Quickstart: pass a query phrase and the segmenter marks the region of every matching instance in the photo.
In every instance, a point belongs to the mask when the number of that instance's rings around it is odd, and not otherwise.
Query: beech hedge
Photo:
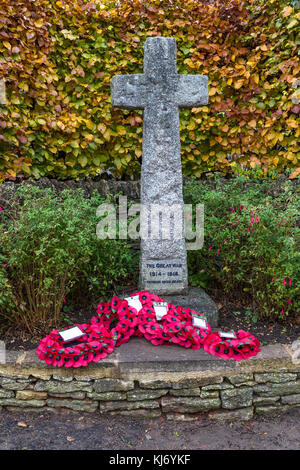
[[[0,104],[0,179],[48,176],[64,179],[98,175],[103,170],[109,170],[118,176],[140,173],[142,146],[142,111],[113,109],[110,100],[110,79],[117,74],[143,73],[143,47],[146,37],[162,35],[176,38],[178,50],[178,73],[208,74],[210,102],[207,106],[180,111],[183,174],[199,177],[203,173],[211,171],[230,173],[236,165],[254,168],[258,166],[265,172],[275,168],[280,171],[291,167],[295,175],[299,174],[299,93],[299,22],[300,14],[296,2],[277,0],[259,0],[173,1],[159,0],[151,1],[129,0],[122,1],[96,0],[2,0],[0,7],[0,79],[6,90],[6,103]]]

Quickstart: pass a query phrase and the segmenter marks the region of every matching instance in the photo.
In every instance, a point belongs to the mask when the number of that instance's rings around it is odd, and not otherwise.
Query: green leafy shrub
[[[9,318],[10,317],[10,313],[13,311],[14,307],[14,301],[13,294],[10,282],[9,281],[6,270],[6,264],[1,264],[0,267],[0,293],[1,291],[0,300],[0,309],[1,315],[7,318]],[[1,263],[1,258],[0,261]]]
[[[228,296],[234,299],[239,298],[245,302],[252,302],[253,309],[260,314],[276,319],[293,318],[299,307],[299,289],[300,257],[299,242],[300,238],[299,219],[299,194],[291,181],[282,183],[280,192],[276,189],[278,182],[272,180],[252,182],[243,177],[233,180],[215,179],[212,184],[193,181],[189,182],[185,189],[185,202],[204,204],[205,221],[204,228],[204,247],[198,251],[190,251],[188,255],[190,276],[194,283],[200,285],[204,275],[215,280]],[[212,282],[206,282],[207,287],[211,286]]]
[[[0,238],[1,258],[6,266],[6,276],[0,274],[0,281],[4,288],[4,296],[0,304],[0,314],[30,331],[46,330],[59,324],[62,307],[67,296],[78,304],[85,297],[91,302],[96,295],[104,294],[116,287],[135,272],[135,259],[127,242],[120,240],[99,240],[96,236],[96,227],[97,223],[96,210],[100,203],[109,202],[97,194],[89,199],[83,197],[82,191],[64,191],[58,196],[51,190],[41,190],[33,186],[24,186],[17,189],[17,196],[14,200],[7,216],[3,210],[0,214],[3,220]]]

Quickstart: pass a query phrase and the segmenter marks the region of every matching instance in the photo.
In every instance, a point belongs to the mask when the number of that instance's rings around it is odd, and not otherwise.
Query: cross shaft
[[[178,217],[178,206],[182,225],[182,233],[174,237],[177,229],[173,222],[172,235],[170,239],[151,239],[151,235],[141,239],[140,287],[159,293],[183,292],[187,287],[187,275],[182,188],[182,176],[180,150],[179,117],[179,107],[198,107],[208,103],[208,77],[203,75],[181,75],[177,73],[176,58],[176,40],[172,38],[157,37],[146,39],[144,50],[144,74],[118,75],[111,80],[112,106],[128,109],[143,109],[143,146],[141,188],[141,202],[145,210],[141,219],[141,224],[148,226],[152,205],[162,205],[168,208],[174,207]],[[164,285],[159,285],[158,281],[151,286],[149,266],[163,265],[162,261],[166,261],[168,266],[172,264],[182,266],[177,284],[173,282],[171,287],[166,280]]]

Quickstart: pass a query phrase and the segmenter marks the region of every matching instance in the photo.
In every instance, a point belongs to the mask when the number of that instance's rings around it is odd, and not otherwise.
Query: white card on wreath
[[[80,328],[76,326],[62,331],[58,332],[59,334],[62,338],[64,342],[66,342],[71,341],[80,337],[84,335],[85,334]]]
[[[208,329],[208,327],[207,322],[205,318],[201,318],[197,317],[194,316],[192,320],[193,325],[198,328]]]
[[[168,312],[168,303],[166,302],[153,302],[153,306],[155,311],[156,317],[156,318],[159,322]]]
[[[237,338],[235,333],[233,332],[226,332],[220,331],[218,332],[220,336],[220,337],[225,338],[231,339],[235,339]]]
[[[142,305],[139,299],[139,296],[137,295],[135,296],[133,296],[125,298],[124,300],[127,300],[129,306],[135,308],[137,311],[138,312],[142,309]]]

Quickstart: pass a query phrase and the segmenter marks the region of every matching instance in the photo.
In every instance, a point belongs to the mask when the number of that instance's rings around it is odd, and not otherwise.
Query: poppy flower
[[[102,359],[106,358],[108,354],[105,350],[101,349],[93,351],[93,362],[97,362]]]
[[[182,328],[182,322],[179,321],[176,317],[172,315],[168,315],[166,319],[165,320],[164,325],[168,328],[168,332],[173,336],[178,334]]]
[[[147,291],[143,291],[139,293],[139,297],[140,301],[141,302],[143,306],[149,304],[147,305],[152,305],[152,304],[154,300],[152,300],[154,297],[154,295],[152,295],[148,292]]]
[[[66,357],[65,355],[64,360],[64,367],[68,368],[73,367],[74,362],[73,361],[72,357]]]
[[[165,341],[162,339],[156,338],[152,338],[151,341],[152,344],[156,346],[165,344]]]
[[[193,346],[191,345],[193,344],[189,341],[187,341],[187,339],[183,332],[183,328],[181,328],[180,332],[176,334],[172,335],[171,339],[172,343],[177,344],[182,347],[187,347],[187,343],[189,343],[188,346],[189,347]]]
[[[111,306],[109,302],[102,302],[97,306],[97,310],[96,313],[100,315],[103,315],[111,312]]]
[[[199,344],[198,336],[194,329],[195,328],[189,327],[191,326],[186,326],[186,334],[187,338],[190,342],[191,344],[191,348],[194,344],[195,345]]]
[[[149,334],[154,336],[159,335],[161,334],[161,330],[159,325],[157,321],[153,319],[145,324],[147,325],[145,329],[145,333]]]
[[[110,303],[111,307],[111,308],[113,311],[113,312],[117,311],[118,308],[122,301],[123,300],[120,300],[117,296],[113,296]]]
[[[179,313],[176,308],[176,306],[171,303],[168,303],[167,307],[168,313],[169,315],[173,315],[174,316],[179,317]]]
[[[64,363],[64,356],[63,352],[61,353],[59,353],[59,350],[58,352],[54,358],[54,359],[52,363],[53,366],[56,366],[61,367]]]
[[[132,295],[138,295],[140,300],[142,304],[147,303],[152,306],[153,302],[163,302],[163,299],[162,299],[157,295],[153,293],[149,293],[148,291],[144,290],[145,291],[141,291],[134,294]]]
[[[226,359],[230,359],[233,355],[233,350],[226,344],[220,343],[216,343],[218,344],[213,343],[210,348],[209,351],[212,355],[218,356],[223,358]]]
[[[140,331],[144,332],[147,326],[147,322],[148,323],[155,320],[156,318],[153,308],[150,306],[144,306],[139,313],[138,320],[138,324]]]
[[[81,366],[86,366],[91,362],[93,361],[93,355],[92,351],[85,351],[87,352],[82,352],[81,361]]]
[[[120,320],[116,328],[116,330],[124,334],[130,329],[130,326],[129,321],[123,320],[125,319],[120,319]],[[113,333],[113,330],[112,331]]]
[[[184,308],[180,306],[176,308],[176,311],[179,316],[179,317],[181,320],[185,320],[186,317],[190,318],[189,312],[190,314],[191,309],[187,308]]]
[[[124,316],[122,317],[126,319],[127,317],[128,316],[128,320],[132,328],[134,328],[138,323],[138,316],[136,310],[129,307],[128,310],[128,315],[127,314]]]
[[[136,328],[135,327],[134,335],[135,337],[139,337],[139,338],[143,337],[143,333],[139,330],[138,324]]]

